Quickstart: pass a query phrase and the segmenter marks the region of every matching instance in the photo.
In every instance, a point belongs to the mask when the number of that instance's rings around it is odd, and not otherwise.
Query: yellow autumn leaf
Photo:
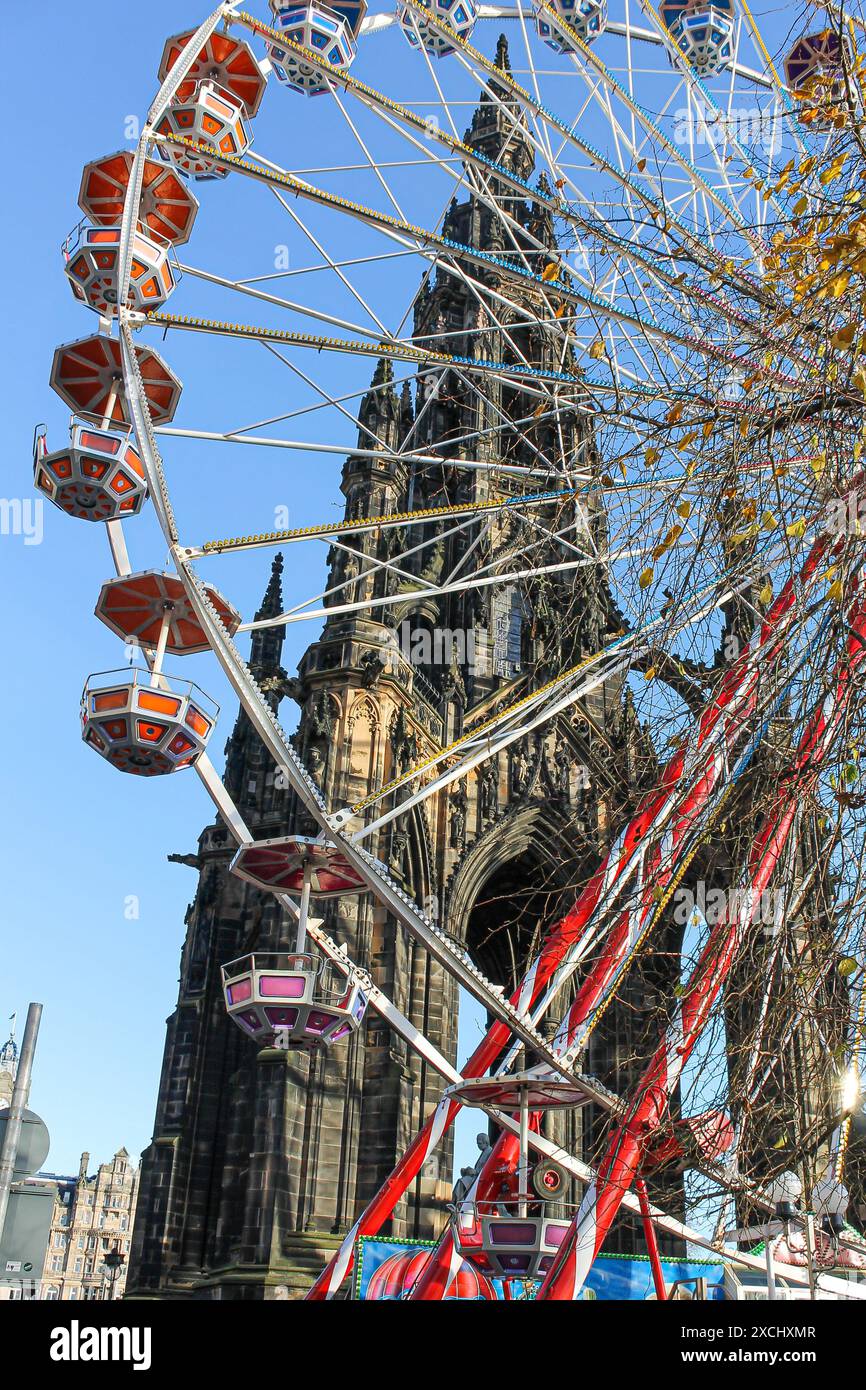
[[[758,593],[759,600],[764,606],[768,606],[771,602],[773,598],[773,590],[771,582],[767,581]]]
[[[659,450],[653,446],[651,446],[646,449],[644,456],[644,461],[647,466],[651,466],[654,464],[660,459],[661,455]]]
[[[836,348],[844,348],[850,346],[857,332],[857,324],[853,322],[835,331],[831,337],[831,345]]]
[[[588,354],[590,358],[597,360],[605,356],[605,348],[602,338],[597,338],[590,346],[588,350]]]
[[[679,516],[687,520],[691,514],[692,508],[692,504],[686,501],[677,505],[676,510]]]
[[[654,570],[651,568],[646,568],[641,573],[639,577],[639,586],[641,590],[644,590],[652,584],[654,577]]]

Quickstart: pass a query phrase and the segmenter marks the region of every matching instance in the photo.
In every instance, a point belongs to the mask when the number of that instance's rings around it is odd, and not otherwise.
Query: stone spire
[[[264,750],[245,712],[241,708],[225,749],[226,762],[224,782],[231,795],[244,807],[248,799],[246,794],[251,770],[261,762]],[[281,665],[285,628],[281,626],[255,630],[252,637],[249,667],[275,713],[285,690],[286,674]],[[267,587],[260,606],[255,615],[255,621],[277,617],[283,608],[282,585],[283,556],[279,552],[274,558]]]
[[[259,681],[279,672],[285,631],[283,626],[255,630],[252,639],[249,667]],[[256,621],[277,617],[281,613],[283,605],[282,586],[283,554],[278,552],[273,560],[268,584],[260,607],[255,616]]]
[[[392,364],[388,358],[379,358],[369,390],[363,398],[357,415],[361,426],[358,439],[359,447],[367,449],[375,446],[373,435],[385,447],[395,447],[400,413],[398,399],[394,388]]]

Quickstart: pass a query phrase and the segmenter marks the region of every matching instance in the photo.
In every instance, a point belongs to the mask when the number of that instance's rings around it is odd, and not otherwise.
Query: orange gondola
[[[59,346],[55,351],[49,380],[52,387],[75,414],[101,420],[107,425],[129,425],[131,421],[125,396],[119,341],[105,335],[96,334]],[[174,416],[182,389],[181,383],[156,351],[148,347],[136,347],[136,358],[152,420],[156,424],[168,423]]]
[[[134,640],[140,645],[155,648],[159,645],[162,623],[167,619],[167,631],[163,649],[176,656],[208,650],[208,640],[179,577],[155,571],[121,576],[108,581],[102,586],[95,610],[96,615],[117,635],[127,642]],[[221,621],[230,635],[236,631],[240,622],[240,614],[214,587],[206,586],[207,597],[216,610]]]
[[[234,157],[242,156],[251,143],[250,131],[245,119],[243,106],[229,93],[209,80],[197,84],[183,100],[175,99],[157,125],[159,135],[178,138],[184,143],[166,146],[170,157],[184,173],[198,179],[225,178],[229,169],[215,161],[207,152],[211,147],[223,155]]]
[[[213,33],[203,47],[185,79],[179,86],[175,100],[182,104],[186,101],[199,81],[206,80],[214,82],[241,103],[247,116],[252,118],[259,109],[267,80],[260,70],[252,50],[245,41],[232,38],[223,33]],[[163,82],[196,31],[189,30],[169,38],[166,42],[158,72],[159,80]]]
[[[90,521],[112,521],[136,514],[141,510],[147,495],[144,467],[132,441],[123,433],[72,423],[68,447],[49,452],[44,432],[37,431],[34,448],[34,484],[38,490],[69,516]]]
[[[140,776],[165,775],[192,765],[205,749],[216,722],[217,708],[192,682],[182,682],[180,688],[173,688],[159,675],[156,686],[150,673],[126,669],[88,677],[81,699],[82,739],[120,771]]]
[[[152,159],[146,159],[143,165],[139,220],[142,227],[160,239],[178,245],[188,241],[199,206],[198,201],[184,179],[170,166]],[[83,172],[78,201],[81,209],[94,223],[105,226],[120,225],[134,154],[129,150],[121,150],[87,164]]]
[[[120,267],[121,226],[92,226],[82,221],[70,234],[62,246],[65,262],[65,271],[75,296],[103,317],[117,316],[117,280]],[[175,288],[174,271],[168,254],[170,243],[159,242],[139,229],[133,232],[129,279],[126,302],[128,308],[143,313],[159,308]]]

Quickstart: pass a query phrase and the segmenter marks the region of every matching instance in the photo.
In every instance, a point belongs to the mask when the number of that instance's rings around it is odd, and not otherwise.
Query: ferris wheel
[[[62,247],[71,292],[98,317],[98,330],[55,349],[50,383],[73,413],[68,446],[36,433],[35,486],[71,518],[105,523],[115,570],[98,595],[96,615],[143,656],[142,669],[89,677],[81,705],[83,740],[117,770],[148,777],[194,768],[239,845],[232,870],[279,900],[298,922],[294,951],[224,963],[227,1011],[258,1046],[340,1047],[373,1008],[448,1081],[445,1098],[312,1293],[329,1298],[342,1284],[357,1235],[375,1231],[463,1105],[479,1104],[503,1126],[434,1261],[412,1274],[413,1297],[444,1297],[463,1259],[487,1276],[539,1278],[543,1297],[576,1297],[621,1202],[654,1229],[709,1242],[648,1202],[641,1173],[670,1156],[621,1139],[662,1114],[762,893],[797,841],[799,799],[828,773],[841,727],[850,735],[858,646],[839,648],[828,687],[807,679],[816,651],[834,632],[822,585],[831,568],[853,632],[866,631],[860,576],[820,528],[822,472],[798,403],[820,354],[808,334],[783,330],[773,236],[812,197],[833,130],[802,118],[797,92],[832,90],[843,68],[846,39],[829,30],[798,36],[778,67],[745,0],[559,0],[484,6],[472,0],[401,0],[397,10],[368,14],[364,0],[279,6],[257,18],[228,0],[192,31],[166,38],[151,107],[136,147],[92,159],[81,174],[79,223]],[[622,619],[621,629],[410,765],[394,768],[356,805],[329,805],[234,641],[269,624],[318,623],[345,612],[387,616],[400,605],[604,572]],[[366,847],[372,836],[608,682],[638,669],[646,679],[645,715],[670,743],[657,787],[614,841],[568,915],[548,932],[514,996],[508,998]],[[685,982],[651,1065],[654,1084],[634,1098],[613,1095],[578,1069],[587,1038],[779,710],[793,706],[800,721],[779,794],[741,867],[745,905],[737,918],[710,927],[714,945]],[[174,509],[173,453],[225,445],[238,460],[272,449],[380,459],[412,473],[411,508],[359,511],[342,522],[257,530],[237,487],[225,503],[234,536],[206,540]],[[313,899],[371,893],[495,1020],[459,1073],[310,915]],[[165,657],[212,651],[270,756],[321,833],[255,841],[207,756],[219,710],[197,684],[165,675]],[[299,588],[277,619],[247,619],[230,596],[231,556],[280,546],[307,552],[325,542],[345,560],[326,587]],[[531,1128],[529,1114],[592,1101],[624,1128],[596,1173]],[[241,244],[266,201],[313,264],[252,264]],[[376,361],[380,387],[396,382],[414,395],[413,422],[398,443],[358,411]],[[171,348],[187,341],[225,385],[217,421],[186,405]],[[709,1121],[674,1136],[725,1192],[744,1182],[723,1165],[733,1133]],[[753,625],[715,686],[698,662],[737,605]],[[152,506],[174,569],[134,568],[136,518]],[[197,219],[214,216],[229,180],[235,212],[212,264],[195,261]],[[538,1203],[558,1195],[565,1173],[585,1184],[582,1206],[565,1222],[537,1214]],[[435,281],[459,288],[462,318],[424,315],[423,298]],[[436,411],[455,388],[473,408],[457,434],[435,428]],[[450,574],[435,562],[442,535],[465,537],[465,560]],[[285,372],[293,407],[274,404],[273,369]],[[254,348],[270,358],[255,401]],[[504,1172],[514,1181],[511,1204],[492,1195]],[[290,438],[298,420],[313,421],[313,439]],[[749,476],[754,494],[743,507],[736,477]],[[561,1021],[552,1039],[540,1028],[547,1011]],[[484,116],[465,126],[481,92]],[[757,1051],[748,1084],[761,1086]],[[382,661],[406,661],[393,644]]]

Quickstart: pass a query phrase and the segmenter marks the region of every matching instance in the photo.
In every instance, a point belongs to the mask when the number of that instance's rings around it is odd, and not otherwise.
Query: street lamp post
[[[121,1269],[126,1260],[124,1256],[116,1247],[107,1253],[103,1262],[104,1266],[108,1269],[110,1282],[109,1283],[107,1297],[110,1301],[114,1299],[114,1293],[115,1283]]]

